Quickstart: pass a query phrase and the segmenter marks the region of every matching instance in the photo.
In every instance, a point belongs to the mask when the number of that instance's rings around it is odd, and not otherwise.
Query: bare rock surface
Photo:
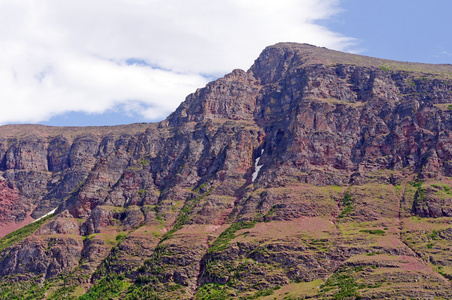
[[[452,246],[452,66],[406,63],[348,54],[304,44],[280,43],[266,48],[248,71],[236,70],[188,96],[175,112],[159,124],[135,124],[109,127],[63,128],[27,125],[0,126],[0,235],[0,294],[18,298],[33,294],[36,299],[60,298],[64,295],[124,299],[282,299],[286,297],[320,299],[448,299],[452,297],[452,262],[448,254]],[[32,224],[54,209],[55,213]],[[10,232],[27,224],[20,231]]]

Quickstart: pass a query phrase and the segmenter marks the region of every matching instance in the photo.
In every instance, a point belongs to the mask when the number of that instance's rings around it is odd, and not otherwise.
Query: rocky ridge
[[[271,299],[275,298],[351,299],[356,298],[451,299],[452,260],[447,255],[451,248],[452,180],[452,66],[405,63],[347,54],[304,44],[282,43],[266,48],[248,71],[236,70],[190,95],[166,120],[156,124],[135,124],[115,127],[61,128],[11,125],[0,127],[0,233],[5,236],[0,243],[0,292],[5,298],[58,299],[105,297],[127,299]],[[31,222],[56,208],[55,214],[31,224]],[[28,223],[19,233],[6,234]]]

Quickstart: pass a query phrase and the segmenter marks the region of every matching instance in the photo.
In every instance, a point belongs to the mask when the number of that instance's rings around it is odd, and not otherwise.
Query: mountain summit
[[[452,259],[449,254],[452,244],[452,81],[452,66],[399,62],[344,53],[305,44],[281,43],[266,48],[248,71],[236,70],[188,96],[175,112],[161,123],[81,128],[11,125],[0,127],[0,235],[0,294],[5,299],[242,299],[448,299],[452,298]]]

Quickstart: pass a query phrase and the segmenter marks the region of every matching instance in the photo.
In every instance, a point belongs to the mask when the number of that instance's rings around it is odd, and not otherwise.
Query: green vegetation
[[[141,167],[129,166],[127,169],[128,170],[130,170],[139,171],[143,169]]]
[[[415,207],[425,199],[426,195],[426,189],[422,187],[424,182],[417,180],[410,183],[410,185],[416,188],[416,190],[414,194],[414,198],[413,205]]]
[[[290,283],[280,288],[278,286],[273,289],[273,293],[271,295],[258,298],[264,300],[273,300],[277,299],[288,300],[297,300],[309,298],[318,294],[320,286],[324,283],[321,279],[318,279],[313,281],[308,282]]]
[[[311,247],[315,248],[317,251],[322,252],[328,253],[331,249],[333,246],[332,242],[330,239],[326,238],[322,239],[310,239],[305,241],[305,243]]]
[[[421,187],[418,187],[414,196],[414,205],[416,206],[425,199],[426,195],[426,190]]]
[[[154,285],[163,280],[160,278],[165,270],[162,264],[162,257],[175,255],[169,249],[168,245],[162,243],[173,237],[174,233],[181,229],[189,220],[194,208],[199,202],[213,191],[213,188],[195,199],[187,200],[181,210],[171,230],[165,233],[160,240],[159,244],[155,249],[151,257],[145,261],[143,265],[138,268],[137,272],[141,273],[135,281],[133,285],[130,286],[125,299],[159,299],[158,295],[164,291],[171,293],[182,293],[186,291],[179,285],[165,285],[165,287],[159,286],[158,293]],[[158,214],[158,207],[154,207],[154,208]]]
[[[269,296],[274,294],[274,290],[280,289],[280,287],[279,286],[275,286],[275,287],[263,289],[259,290],[252,295],[241,297],[240,298],[240,299],[247,300],[258,299],[261,297]]]
[[[423,184],[423,182],[421,181],[413,181],[410,183],[413,187],[420,188]]]
[[[116,241],[119,243],[120,243],[124,240],[128,233],[126,232],[119,232],[116,237]]]
[[[130,284],[126,292],[125,297],[120,299],[162,299],[161,297],[162,293],[169,293],[168,297],[163,299],[182,299],[178,295],[186,293],[184,287],[180,285],[173,282],[162,285],[159,281],[163,280],[151,275],[138,275],[137,279],[135,280],[134,284]],[[144,267],[138,270],[139,272],[144,271]],[[124,289],[122,291],[124,294]]]
[[[213,191],[213,188],[212,188],[204,194],[200,196],[195,199],[186,201],[186,202],[182,208],[179,215],[174,224],[171,230],[170,230],[163,235],[160,241],[160,243],[161,243],[166,240],[171,238],[173,234],[179,230],[189,221],[190,215],[192,213],[193,209],[199,202]]]
[[[146,299],[147,300],[158,300],[162,299],[155,290],[152,286],[136,286],[134,285],[129,288],[125,297],[123,298],[126,300]],[[104,298],[99,298],[102,299]]]
[[[432,233],[428,234],[427,233],[427,237],[431,239],[432,240],[438,240],[440,239],[439,235],[439,231],[437,230],[433,230]]]
[[[444,193],[450,196],[452,196],[452,192],[450,187],[448,185],[444,184],[432,184],[431,186],[439,190],[440,193]]]
[[[360,297],[358,290],[366,288],[366,285],[357,283],[352,275],[357,272],[363,270],[363,267],[359,267],[353,268],[346,267],[332,275],[321,287],[320,294],[325,294],[331,291],[334,291],[334,294],[332,295],[333,299],[359,299]]]
[[[208,183],[206,182],[205,182],[198,187],[193,190],[195,192],[199,192],[201,190],[205,189],[207,187]]]
[[[446,268],[443,266],[435,266],[436,271],[441,275],[446,278],[450,280],[452,280],[452,275],[448,273],[446,273],[444,269]]]
[[[376,229],[378,230],[360,230],[360,232],[363,232],[371,234],[380,235],[384,235],[385,233],[385,231],[383,230]]]
[[[25,300],[43,299],[45,295],[47,289],[47,285],[43,286],[33,281],[29,281],[20,283],[6,282],[0,282],[0,300],[18,299]]]
[[[271,216],[273,216],[277,210],[284,206],[281,204],[274,204],[270,209],[263,217],[263,221],[266,222],[270,222],[272,220]]]
[[[231,298],[231,296],[228,290],[227,286],[219,284],[205,284],[200,288],[195,297],[195,300],[222,300]]]
[[[124,275],[120,275],[112,273],[110,273],[97,282],[87,293],[79,298],[81,300],[86,300],[109,299],[116,298],[122,295],[128,288],[131,284],[130,282],[126,281]]]
[[[450,195],[452,195],[452,193],[450,187],[448,185],[442,184],[441,186],[443,187],[445,192]]]
[[[225,230],[214,242],[210,248],[208,249],[208,253],[223,251],[223,250],[228,249],[227,248],[229,241],[230,241],[236,237],[235,233],[240,230],[243,229],[252,228],[256,225],[256,221],[243,221],[241,222],[233,223],[230,227]]]
[[[71,299],[76,299],[78,298],[74,296],[70,296],[75,292],[76,288],[76,286],[74,285],[70,285],[72,286],[64,286],[60,288],[51,293],[50,297],[47,299],[52,300]]]
[[[78,193],[83,185],[86,183],[87,179],[88,178],[85,178],[80,182],[79,183],[70,193],[71,195],[74,194]]]
[[[150,163],[150,159],[146,157],[144,157],[140,159],[139,164],[142,166],[148,166]]]
[[[68,284],[68,279],[72,279],[70,274],[69,276],[60,274],[58,277],[48,280],[43,284],[38,282],[42,279],[38,276],[33,279],[27,281],[15,282],[15,280],[9,281],[6,280],[0,283],[0,300],[4,300],[8,299],[15,300],[19,299],[24,300],[46,299],[51,300],[71,299],[72,300],[79,299],[74,293],[78,286],[73,284]]]
[[[339,218],[343,218],[347,216],[353,211],[354,207],[354,201],[349,191],[346,191],[342,200],[341,201],[343,208],[340,214],[339,213]]]
[[[138,191],[138,195],[141,196],[142,196],[146,193],[147,189],[141,189],[139,190]]]
[[[53,214],[46,217],[25,226],[13,232],[8,234],[1,239],[0,240],[0,252],[4,250],[4,249],[13,245],[20,242],[32,234],[45,222],[50,218],[54,215]]]

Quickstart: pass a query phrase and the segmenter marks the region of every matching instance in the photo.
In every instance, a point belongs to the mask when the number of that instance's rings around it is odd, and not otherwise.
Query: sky
[[[64,0],[0,0],[0,124],[34,123],[56,126],[96,126],[159,121],[167,117],[187,96],[210,81],[223,76],[236,68],[247,70],[265,47],[280,42],[292,42],[307,43],[342,51],[383,58],[405,61],[452,64],[452,41],[450,37],[452,1],[448,0],[240,0]]]

